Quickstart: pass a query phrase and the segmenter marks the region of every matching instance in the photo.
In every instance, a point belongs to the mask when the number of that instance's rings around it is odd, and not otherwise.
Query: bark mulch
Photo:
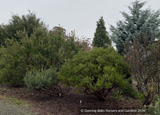
[[[1,87],[0,91],[0,95],[8,96],[12,96],[17,98],[21,100],[28,101],[28,102],[33,104],[32,109],[29,110],[33,113],[33,114],[38,113],[38,115],[77,115],[79,114],[84,115],[82,114],[88,115],[86,114],[92,115],[92,114],[96,115],[100,114],[99,115],[105,114],[108,115],[115,115],[113,114],[119,115],[123,115],[123,113],[119,113],[111,112],[109,114],[109,110],[113,111],[114,110],[122,110],[124,109],[126,113],[124,114],[127,115],[138,114],[136,111],[136,113],[132,112],[131,113],[127,113],[127,111],[131,110],[135,110],[134,111],[142,108],[141,103],[143,101],[126,96],[124,96],[122,95],[120,100],[117,100],[113,98],[113,93],[111,92],[107,97],[106,101],[102,102],[98,100],[95,96],[91,95],[81,94],[76,93],[74,87],[71,87],[71,89],[69,93],[68,93],[63,97],[52,97],[47,95],[41,94],[37,94],[36,92],[32,91],[28,92],[26,87],[16,88],[15,89],[5,88],[5,89],[0,86]],[[101,109],[101,111],[108,110],[108,112],[105,112],[95,113],[95,110],[98,111],[98,109]],[[83,110],[80,108],[83,108],[84,113],[80,112]],[[90,110],[92,110],[92,112],[86,112]],[[144,113],[138,113],[140,114],[138,115],[142,114],[144,115]],[[2,86],[5,87],[7,86]],[[81,104],[80,102],[81,99]]]

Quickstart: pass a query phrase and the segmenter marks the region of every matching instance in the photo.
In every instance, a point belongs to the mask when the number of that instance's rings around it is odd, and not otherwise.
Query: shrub
[[[153,99],[152,102],[153,105],[155,105],[155,104],[158,100],[159,97],[158,94],[156,94]]]
[[[146,113],[149,114],[156,115],[160,115],[160,99],[158,95],[156,94],[153,99],[152,101],[154,105],[155,103],[155,105],[154,107],[151,103],[150,107],[145,109]],[[144,107],[146,107],[145,105]]]
[[[16,35],[16,31],[20,31],[19,30],[23,31],[25,29],[27,32],[27,36],[29,36],[30,37],[34,30],[34,28],[41,27],[45,30],[47,29],[47,27],[41,19],[36,17],[35,13],[29,11],[27,15],[21,15],[23,16],[16,15],[12,15],[11,19],[9,20],[8,24],[4,25],[0,28],[1,29],[0,32],[0,44],[2,43],[4,44],[6,38],[13,39],[11,38],[16,38],[18,41],[22,38],[17,36]]]
[[[1,57],[0,64],[0,83],[16,84],[20,84],[24,85],[24,80],[23,82],[26,72],[29,71],[39,69],[43,66],[47,69],[51,67],[56,67],[56,71],[58,72],[60,67],[64,62],[64,60],[69,60],[73,57],[72,56],[76,54],[81,50],[82,46],[83,45],[76,45],[75,41],[74,40],[74,34],[68,37],[68,38],[63,36],[63,32],[59,31],[58,30],[56,35],[51,31],[44,31],[44,28],[34,28],[33,32],[29,38],[25,30],[23,31],[17,31],[16,36],[19,38],[21,38],[19,42],[15,39],[9,39],[5,41],[5,46],[0,47],[0,59]]]
[[[52,68],[46,70],[42,68],[41,70],[33,71],[34,70],[30,71],[29,70],[26,74],[26,77],[24,79],[26,86],[27,84],[27,89],[29,90],[33,90],[33,88],[35,88],[39,90],[47,89],[51,84],[56,84],[58,81],[57,77],[58,73]]]
[[[158,61],[160,58],[160,42],[159,40],[155,42],[155,38],[154,34],[150,36],[150,37],[145,34],[147,33],[140,33],[142,34],[137,34],[134,38],[132,43],[131,44],[128,40],[126,43],[125,48],[126,61],[131,65],[132,69],[132,74],[137,82],[138,84],[138,90],[142,93],[144,98],[143,105],[150,105],[151,102],[153,97],[157,92],[154,91],[157,91],[157,87],[151,87],[153,88],[153,92],[151,88],[147,87],[149,83],[153,82],[157,83],[158,79],[157,75],[158,73],[159,65]],[[147,96],[146,94],[147,91]],[[146,88],[146,92],[145,90]]]
[[[69,92],[70,88],[70,87],[63,90],[61,86],[59,85],[59,81],[57,77],[58,75],[57,71],[56,73],[56,68],[45,69],[41,68],[43,69],[36,71],[31,71],[27,72],[26,77],[24,79],[26,86],[27,84],[27,89],[29,90],[33,90],[38,92],[39,93],[46,94],[52,96],[62,96],[67,93]]]
[[[131,74],[128,73],[124,78],[125,79],[127,79],[130,84],[132,83]]]
[[[16,42],[12,42],[14,41],[9,40],[7,45],[11,44],[10,45],[8,48],[3,48],[5,47],[0,48],[1,55],[0,58],[1,58],[0,63],[0,83],[3,83],[15,85],[19,85],[24,84],[23,77],[24,79],[24,74],[22,74],[26,72],[27,65],[25,63],[24,56],[20,54],[20,50],[22,47]]]
[[[144,98],[143,94],[137,91],[136,92],[136,98],[140,99],[138,100],[143,100]]]
[[[136,92],[133,88],[132,85],[128,84],[128,86],[127,86],[123,89],[122,90],[122,95],[128,95],[126,96],[136,97],[137,93]]]
[[[107,95],[109,91],[110,92],[112,88],[117,86],[122,87],[124,88],[128,83],[128,81],[123,79],[129,72],[130,74],[130,66],[125,62],[123,57],[121,56],[112,47],[107,49],[101,48],[94,48],[93,50],[84,52],[79,52],[77,55],[73,56],[72,60],[69,62],[64,64],[61,69],[58,75],[58,77],[62,83],[67,84],[65,85],[70,84],[77,87],[78,88],[82,88],[77,90],[77,92],[81,93],[83,88],[83,90],[86,94],[93,95],[94,95],[99,99],[104,101]]]

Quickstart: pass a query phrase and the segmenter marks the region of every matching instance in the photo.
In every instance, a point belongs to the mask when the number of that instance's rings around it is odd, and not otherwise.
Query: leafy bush
[[[27,72],[26,77],[24,79],[25,83],[27,86],[27,88],[29,91],[32,90],[36,91],[37,93],[46,94],[52,96],[61,96],[61,97],[65,94],[69,92],[70,88],[69,86],[69,88],[65,88],[64,90],[64,88],[60,86],[60,83],[57,77],[58,75],[57,71],[56,73],[56,68],[44,69],[43,68],[40,70],[31,71]]]
[[[1,60],[0,61],[0,83],[15,84],[24,84],[24,78],[27,71],[35,70],[40,69],[43,64],[46,69],[47,69],[51,67],[56,67],[56,71],[59,71],[59,69],[64,62],[64,60],[69,60],[71,59],[73,55],[77,54],[80,50],[83,50],[81,45],[76,45],[76,44],[74,40],[74,34],[70,36],[69,35],[69,39],[63,36],[64,33],[61,30],[57,31],[57,35],[56,33],[55,35],[53,31],[45,31],[44,28],[38,27],[40,28],[34,28],[33,32],[29,38],[28,35],[26,31],[17,31],[16,37],[21,38],[19,42],[15,39],[7,39],[5,42],[5,46],[2,46],[0,49],[1,54],[0,55]]]
[[[130,84],[132,83],[131,74],[128,73],[124,78],[125,79],[127,79]]]
[[[33,90],[33,88],[35,88],[39,90],[40,88],[40,90],[42,89],[46,89],[52,84],[56,84],[58,82],[57,75],[58,77],[58,73],[52,68],[46,70],[42,68],[41,70],[33,71],[29,71],[26,73],[26,77],[24,79],[26,86],[27,84],[27,89],[29,90]]]
[[[65,85],[70,84],[77,87],[78,88],[83,88],[76,91],[78,92],[82,92],[82,90],[87,94],[91,95],[95,95],[98,99],[103,100],[105,100],[106,96],[111,90],[113,87],[117,86],[122,87],[124,88],[128,83],[129,82],[123,78],[126,76],[129,72],[130,74],[130,66],[125,62],[123,57],[121,56],[112,47],[107,49],[101,48],[94,48],[93,50],[84,52],[79,52],[77,55],[73,56],[72,60],[70,60],[70,62],[64,64],[61,69],[58,75],[58,77],[62,83],[67,84]],[[104,91],[108,90],[107,91],[107,92]]]
[[[17,38],[15,39],[19,41],[22,38],[17,36],[16,35],[16,31],[20,31],[19,30],[23,31],[25,29],[27,31],[27,35],[30,37],[34,30],[34,28],[41,27],[45,30],[47,29],[47,27],[41,19],[36,17],[35,13],[28,12],[28,13],[29,14],[20,16],[18,15],[12,15],[12,17],[9,21],[8,24],[4,25],[1,27],[0,28],[0,44],[2,43],[4,44],[6,38],[12,39],[13,38]]]
[[[9,46],[9,44],[11,45],[7,48],[3,48],[5,47],[0,48],[1,55],[0,58],[1,58],[0,63],[0,83],[12,84],[16,85],[17,84],[22,85],[20,84],[24,84],[23,80],[24,76],[23,72],[24,74],[26,71],[27,65],[25,63],[24,56],[22,55],[20,55],[20,50],[22,47],[16,42],[14,42],[10,40],[7,42]]]
[[[128,95],[126,96],[136,97],[136,93],[137,94],[135,90],[133,89],[132,85],[128,84],[128,86],[127,86],[123,89],[122,90],[122,95]]]

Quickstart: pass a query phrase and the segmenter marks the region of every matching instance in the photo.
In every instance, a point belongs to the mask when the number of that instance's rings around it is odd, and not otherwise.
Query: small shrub
[[[156,94],[153,99],[152,102],[153,105],[155,105],[155,104],[158,100],[159,97],[158,94]]]
[[[145,110],[147,114],[158,115],[160,115],[160,99],[158,95],[156,94],[153,99],[152,102],[155,103],[155,106],[152,105],[152,103],[148,109],[146,108]],[[145,105],[144,107],[146,107]]]
[[[128,95],[126,96],[136,97],[137,93],[136,92],[133,88],[132,85],[130,85],[126,86],[123,90],[122,88],[122,95]]]
[[[137,96],[137,97],[139,100],[143,100],[144,98],[143,94],[137,91],[136,90]]]
[[[121,93],[122,95],[122,91],[120,90],[121,91],[117,90],[118,91],[113,93],[114,95],[114,99],[120,99]]]
[[[24,79],[26,86],[27,84],[27,89],[29,90],[33,90],[33,88],[35,88],[39,90],[46,89],[52,84],[54,84],[58,82],[57,75],[58,75],[56,71],[52,68],[45,70],[43,70],[43,69],[35,71],[30,71],[26,73],[26,77]]]

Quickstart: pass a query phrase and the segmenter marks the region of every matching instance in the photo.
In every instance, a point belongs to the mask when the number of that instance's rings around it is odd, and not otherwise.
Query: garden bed
[[[102,108],[109,109],[111,110],[116,108],[117,109],[121,107],[122,108],[134,109],[138,109],[142,108],[141,103],[143,101],[126,96],[121,96],[120,100],[117,100],[113,98],[113,94],[111,93],[108,95],[106,101],[102,102],[98,100],[95,96],[91,95],[81,94],[76,93],[75,90],[77,88],[71,87],[71,91],[63,97],[52,97],[47,95],[39,94],[35,93],[34,91],[28,92],[26,88],[27,87],[16,88],[14,89],[1,87],[0,91],[0,95],[10,96],[15,97],[21,100],[27,101],[31,104],[32,103],[33,104],[32,108],[33,108],[32,112],[33,114],[37,113],[40,115],[76,115],[80,113],[80,108],[91,108],[89,109],[96,108],[94,109]],[[81,104],[80,102],[81,99]]]

